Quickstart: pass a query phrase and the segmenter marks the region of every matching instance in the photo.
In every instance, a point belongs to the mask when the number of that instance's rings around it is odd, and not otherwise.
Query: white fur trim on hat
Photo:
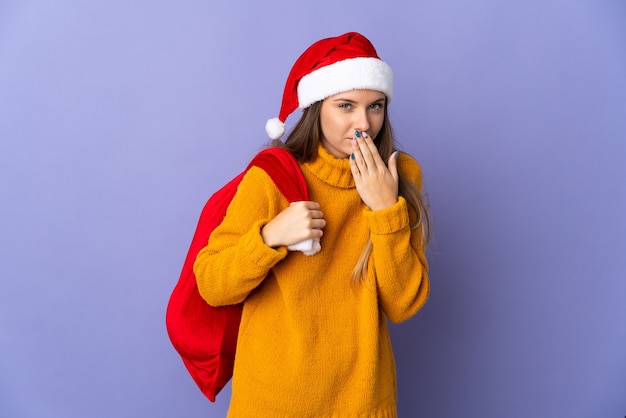
[[[265,128],[267,133],[270,138],[275,140],[281,138],[285,131],[285,124],[277,118],[272,118],[267,121]]]
[[[391,68],[384,62],[377,58],[363,57],[344,60],[322,67],[302,77],[297,87],[299,108],[304,109],[314,103],[336,94],[347,91],[358,89],[366,89],[380,91],[386,94],[388,102],[392,100],[393,80],[393,74]]]

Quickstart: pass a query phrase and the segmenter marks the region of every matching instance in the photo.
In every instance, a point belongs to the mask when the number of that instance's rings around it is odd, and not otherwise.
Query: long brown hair
[[[289,134],[284,142],[276,140],[270,145],[287,149],[301,162],[309,162],[317,157],[317,150],[322,138],[321,121],[320,122],[321,100],[304,109],[301,117]],[[415,214],[414,221],[410,227],[421,231],[422,245],[427,245],[430,237],[430,222],[427,205],[425,199],[416,186],[399,173],[399,187],[398,192],[406,201]],[[385,104],[383,126],[374,140],[383,161],[387,161],[391,155],[397,148],[387,110],[387,104]],[[373,245],[369,238],[352,272],[352,278],[355,283],[362,281],[366,277],[369,259]]]

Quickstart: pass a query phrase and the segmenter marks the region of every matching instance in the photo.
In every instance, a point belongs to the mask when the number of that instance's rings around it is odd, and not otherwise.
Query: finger
[[[398,172],[397,163],[399,154],[399,150],[392,153],[392,154],[389,158],[388,163],[388,167],[389,171],[393,178],[397,181],[398,179]]]
[[[356,160],[360,170],[363,171],[374,169],[376,167],[376,163],[372,154],[372,152],[368,144],[371,143],[371,139],[368,139],[369,137],[366,132],[362,132],[360,136],[356,138],[357,145],[358,151]],[[360,154],[360,158],[358,158]]]
[[[365,131],[363,134],[364,139],[364,143],[366,147],[368,152],[371,156],[372,161],[378,166],[384,164],[381,156],[378,149],[375,144],[373,138],[369,136]]]
[[[319,203],[312,201],[298,201],[290,203],[290,206],[302,206],[307,209],[312,210],[318,210],[320,207]]]
[[[360,177],[361,173],[356,160],[356,150],[352,153],[350,157],[350,167],[354,178]]]
[[[387,172],[387,167],[381,156],[379,151],[376,145],[371,137],[366,133],[366,132],[362,132],[363,140],[359,145],[360,150],[363,157],[364,165],[366,166],[362,171],[370,173],[379,172]]]
[[[307,237],[307,239],[310,238],[320,238],[322,237],[324,232],[323,231],[321,228],[316,228],[311,230]]]
[[[366,175],[369,171],[373,169],[374,163],[370,153],[362,137],[353,139],[353,152],[351,156],[351,160],[353,160],[355,164],[355,167],[352,167],[353,171],[353,175]]]
[[[312,218],[315,219],[322,219],[324,218],[323,213],[322,211],[316,210],[312,210],[310,213]]]
[[[320,209],[320,205],[318,202],[312,201],[305,201],[305,206],[307,209],[314,210],[318,210]]]
[[[326,225],[326,221],[323,219],[315,219],[311,224],[311,228],[314,229],[323,229]]]

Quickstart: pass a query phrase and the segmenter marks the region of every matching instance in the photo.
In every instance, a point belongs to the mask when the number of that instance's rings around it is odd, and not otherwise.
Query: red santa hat
[[[268,120],[266,124],[266,131],[270,138],[278,139],[285,133],[285,122],[288,116],[297,108],[304,109],[314,103],[341,92],[357,89],[367,89],[380,91],[386,94],[388,102],[392,99],[393,75],[390,67],[378,57],[376,50],[369,40],[359,33],[350,32],[339,36],[320,40],[309,47],[297,60],[291,70],[286,82],[279,117]]]

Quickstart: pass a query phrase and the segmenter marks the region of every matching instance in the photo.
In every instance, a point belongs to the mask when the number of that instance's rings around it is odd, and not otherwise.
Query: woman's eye
[[[378,110],[382,109],[382,104],[380,103],[375,103],[371,105],[370,104],[370,108],[374,110]]]
[[[351,107],[352,106],[348,103],[343,103],[339,105],[339,108],[345,110],[349,110]]]

